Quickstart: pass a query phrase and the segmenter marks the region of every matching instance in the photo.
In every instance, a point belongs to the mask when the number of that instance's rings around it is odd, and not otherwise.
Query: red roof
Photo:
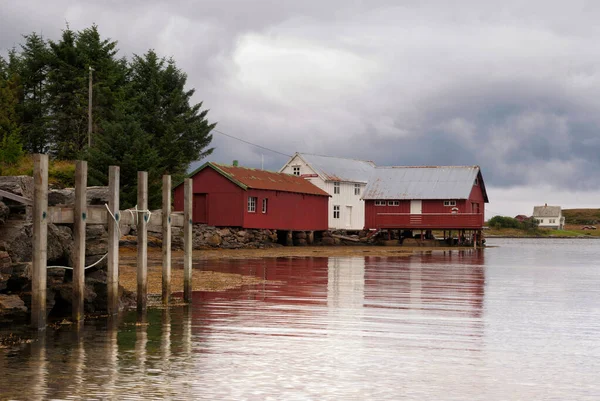
[[[309,181],[301,177],[288,174],[256,169],[218,164],[212,162],[208,162],[195,171],[192,176],[206,167],[210,167],[217,171],[236,184],[245,189],[251,188],[254,189],[271,190],[323,196],[330,196],[328,193],[314,185]]]

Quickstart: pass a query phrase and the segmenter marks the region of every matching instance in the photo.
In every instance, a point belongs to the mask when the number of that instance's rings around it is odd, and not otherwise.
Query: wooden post
[[[293,246],[293,231],[287,231],[286,240],[286,246]]]
[[[119,194],[120,186],[120,170],[119,166],[109,166],[109,199],[108,206],[110,211],[114,217],[108,215],[108,250],[107,273],[107,288],[108,300],[107,309],[109,316],[118,313],[119,299],[118,289],[119,285],[119,230],[120,212],[119,214],[120,202]]]
[[[192,228],[193,224],[192,213],[192,179],[186,177],[184,184],[184,302],[191,302],[192,298]]]
[[[33,216],[33,248],[32,271],[32,293],[31,316],[31,326],[40,330],[44,330],[46,326],[46,296],[47,274],[47,223],[48,187],[48,156],[44,154],[35,154],[34,159],[34,193]]]
[[[163,175],[162,200],[162,300],[163,304],[168,305],[170,300],[171,286],[171,203],[171,175]]]
[[[77,161],[75,175],[75,189],[74,220],[73,231],[74,239],[73,262],[72,310],[72,318],[76,323],[84,318],[85,267],[86,235],[87,202],[86,198],[87,180],[87,161]]]
[[[147,221],[148,215],[147,211],[148,205],[148,174],[143,170],[138,173],[137,220],[137,308],[138,312],[145,311],[147,304]]]
[[[308,231],[307,234],[307,243],[311,245],[314,244],[314,231]]]

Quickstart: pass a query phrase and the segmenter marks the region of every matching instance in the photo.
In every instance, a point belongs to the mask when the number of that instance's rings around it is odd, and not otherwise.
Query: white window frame
[[[456,201],[454,200],[445,200],[444,202],[444,206],[447,207],[456,206]]]
[[[543,218],[537,218],[537,222],[541,224],[543,224],[544,223]]]
[[[360,184],[356,183],[354,185],[354,195],[360,195]]]
[[[302,166],[297,165],[296,166],[292,166],[293,175],[298,176],[300,176],[300,167]]]
[[[381,207],[382,206],[386,206],[386,201],[384,200],[375,200],[375,203],[374,201],[375,206]]]
[[[334,182],[334,194],[340,194],[340,182]]]
[[[340,205],[334,205],[333,208],[333,218],[335,219],[339,219],[340,217],[340,209],[341,209]]]
[[[256,209],[257,197],[248,197],[248,212],[253,213],[257,212],[256,211]]]
[[[392,201],[388,201],[387,204],[388,206],[392,206],[396,207],[400,205],[400,202],[398,200],[394,200]]]
[[[263,198],[262,201],[262,213],[265,214],[267,213],[268,202],[268,198]]]

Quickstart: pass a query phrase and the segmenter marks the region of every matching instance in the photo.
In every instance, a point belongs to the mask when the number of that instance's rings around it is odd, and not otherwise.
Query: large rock
[[[19,195],[28,199],[33,199],[33,188],[34,188],[32,176],[0,176],[0,190],[8,191],[14,194]]]
[[[222,239],[220,235],[216,233],[215,233],[207,240],[207,244],[214,247],[218,247],[222,243]]]
[[[21,298],[16,295],[12,295],[0,294],[0,316],[23,314],[27,313],[27,308],[25,304]]]
[[[32,260],[32,243],[33,229],[32,224],[19,223],[15,224],[0,226],[0,247],[8,252],[13,262],[28,262]],[[59,227],[53,224],[48,224],[47,249],[48,262],[62,261],[69,260],[72,250],[72,235],[71,231],[68,227],[64,226]]]
[[[48,193],[48,206],[56,206],[60,205],[65,206],[70,206],[74,205],[75,199],[75,192],[74,188],[66,188],[62,189],[50,189]],[[95,186],[91,187],[87,187],[86,194],[86,200],[88,205],[102,205],[108,203],[109,193],[108,187],[100,186]]]
[[[5,203],[0,201],[0,224],[4,224],[8,217],[10,213],[10,209],[9,208]]]

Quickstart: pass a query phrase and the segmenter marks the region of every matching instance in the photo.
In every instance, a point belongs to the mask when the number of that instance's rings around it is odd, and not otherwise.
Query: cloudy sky
[[[534,204],[556,204],[565,207],[600,207],[600,23],[600,2],[579,0],[560,1],[408,0],[188,0],[68,1],[0,0],[0,54],[22,42],[21,35],[35,31],[49,38],[58,38],[67,21],[75,31],[97,24],[102,35],[118,40],[121,55],[127,56],[153,48],[161,55],[172,56],[189,77],[188,84],[197,89],[196,102],[202,101],[220,131],[286,154],[302,152],[371,160],[380,165],[481,165],[490,198],[486,214],[531,214]],[[287,157],[214,133],[215,152],[210,160],[229,163],[235,158],[244,166],[278,169],[287,161]]]

